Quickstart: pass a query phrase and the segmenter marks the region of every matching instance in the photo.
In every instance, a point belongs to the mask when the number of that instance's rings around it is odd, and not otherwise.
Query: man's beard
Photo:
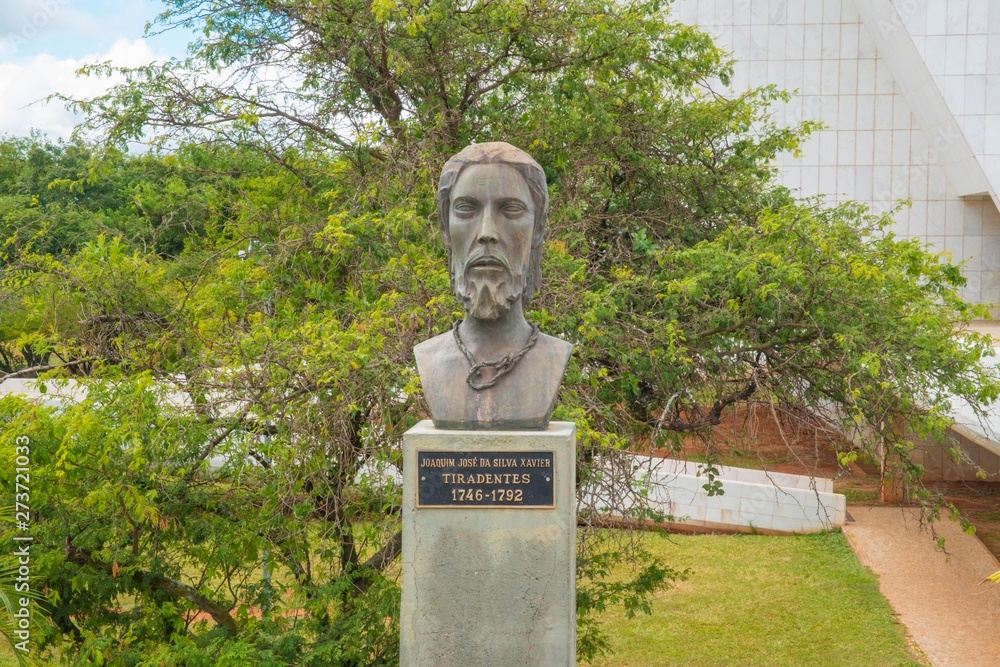
[[[455,294],[464,307],[468,315],[477,319],[494,320],[503,316],[522,295],[525,288],[524,276],[519,272],[513,275],[508,271],[466,271],[455,272]]]

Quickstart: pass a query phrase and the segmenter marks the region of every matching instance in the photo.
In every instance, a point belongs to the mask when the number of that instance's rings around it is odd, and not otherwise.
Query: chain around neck
[[[511,371],[516,365],[530,350],[536,343],[539,333],[539,327],[531,322],[532,332],[523,347],[514,356],[508,353],[498,360],[478,362],[462,341],[459,332],[459,327],[463,320],[457,320],[453,326],[453,333],[456,344],[471,364],[471,368],[466,379],[468,385],[475,391],[482,391],[495,385],[499,379]],[[484,368],[493,368],[497,372],[489,381],[480,381],[476,378],[481,377],[481,373]]]

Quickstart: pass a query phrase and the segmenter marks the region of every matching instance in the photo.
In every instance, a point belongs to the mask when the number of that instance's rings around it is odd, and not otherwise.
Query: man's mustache
[[[486,252],[479,252],[470,256],[465,265],[464,269],[466,272],[471,268],[478,266],[502,266],[509,274],[511,271],[510,266],[508,262],[504,257]]]

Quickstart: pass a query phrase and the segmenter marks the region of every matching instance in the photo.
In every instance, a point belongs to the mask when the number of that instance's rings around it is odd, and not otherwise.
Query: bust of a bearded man
[[[472,144],[450,159],[442,169],[437,200],[440,231],[447,249],[452,290],[465,308],[466,317],[446,333],[418,344],[414,349],[420,379],[435,427],[449,429],[546,429],[573,345],[542,333],[525,319],[524,311],[541,282],[542,243],[546,222],[548,196],[544,171],[527,153],[505,142]]]

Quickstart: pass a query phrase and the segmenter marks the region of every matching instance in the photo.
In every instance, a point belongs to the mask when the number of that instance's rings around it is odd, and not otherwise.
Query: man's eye
[[[469,203],[459,203],[454,206],[454,211],[461,213],[469,213],[475,211],[475,206]]]
[[[522,213],[526,210],[526,207],[519,203],[507,203],[502,209],[505,214],[512,215],[516,215]]]

